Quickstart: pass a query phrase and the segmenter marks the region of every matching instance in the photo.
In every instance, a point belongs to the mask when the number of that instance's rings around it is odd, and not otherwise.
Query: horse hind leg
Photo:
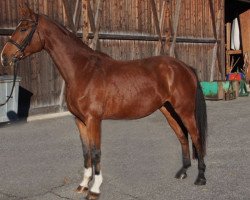
[[[198,82],[195,100],[195,105],[193,110],[189,110],[185,109],[177,111],[180,115],[180,116],[191,137],[195,151],[193,155],[198,159],[198,172],[199,170],[198,176],[195,182],[195,185],[205,185],[206,183],[205,173],[206,167],[204,160],[204,157],[206,153],[206,149],[207,127],[207,120],[206,105],[202,90],[199,84]],[[190,106],[189,104],[189,108],[193,108]]]
[[[188,129],[193,143],[196,153],[194,153],[194,154],[198,160],[198,170],[199,172],[197,178],[195,182],[195,185],[205,185],[206,183],[205,173],[206,167],[204,160],[204,153],[201,139],[198,128],[197,127],[195,116],[191,116],[184,119],[187,129]]]
[[[182,150],[182,159],[183,165],[180,170],[176,173],[175,178],[180,179],[185,179],[187,176],[187,169],[191,166],[190,153],[188,139],[188,134],[186,129],[178,116],[169,102],[168,102],[159,110],[163,113],[171,127],[174,131],[181,144]]]

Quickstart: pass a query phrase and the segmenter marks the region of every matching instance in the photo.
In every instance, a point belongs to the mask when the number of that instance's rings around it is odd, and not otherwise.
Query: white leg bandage
[[[80,184],[80,186],[88,188],[88,184],[91,178],[92,174],[92,168],[85,168],[84,171],[84,175],[83,180]]]
[[[100,187],[103,181],[102,172],[101,174],[101,171],[99,175],[95,175],[94,177],[94,181],[93,185],[90,190],[92,192],[99,194],[100,192]]]

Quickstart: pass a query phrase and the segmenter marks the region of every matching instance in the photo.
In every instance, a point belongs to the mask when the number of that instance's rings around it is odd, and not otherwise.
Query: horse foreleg
[[[190,153],[188,139],[187,135],[187,131],[183,125],[180,119],[177,115],[174,110],[170,104],[166,104],[159,110],[163,113],[167,120],[169,124],[174,131],[181,144],[182,150],[182,159],[183,165],[180,170],[176,173],[175,178],[179,179],[183,179],[187,177],[186,170],[191,166]]]
[[[94,168],[94,181],[92,186],[87,196],[87,199],[92,200],[93,200],[97,199],[100,195],[100,187],[103,181],[103,177],[102,176],[100,163],[101,161],[101,120],[96,119],[91,117],[86,121],[87,131],[90,137],[91,142],[90,146],[91,150],[92,163]]]
[[[90,139],[87,133],[87,128],[85,124],[80,120],[76,118],[76,124],[78,128],[80,133],[80,137],[82,144],[83,153],[84,159],[84,174],[82,182],[80,184],[76,190],[77,193],[82,193],[86,195],[87,195],[89,188],[89,182],[91,181],[92,177],[92,170],[93,172],[92,165],[91,157],[90,144]]]

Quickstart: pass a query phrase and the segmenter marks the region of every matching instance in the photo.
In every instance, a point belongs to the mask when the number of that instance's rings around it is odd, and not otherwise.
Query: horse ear
[[[21,18],[27,18],[34,19],[32,18],[36,15],[35,14],[32,9],[31,10],[26,2],[24,5],[19,4],[21,5],[19,5],[19,9],[21,16]]]

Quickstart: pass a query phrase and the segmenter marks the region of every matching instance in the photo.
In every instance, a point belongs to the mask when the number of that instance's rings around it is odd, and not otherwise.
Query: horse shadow
[[[18,109],[17,114],[18,120],[27,121],[27,120],[29,113],[30,108],[31,98],[33,94],[34,93],[32,93],[26,89],[20,86],[19,85],[19,90],[18,105]]]
[[[31,98],[33,94],[34,93],[32,93],[26,89],[20,86],[19,87],[18,104],[18,108],[17,112],[12,110],[9,110],[6,114],[9,121],[2,124],[11,124],[19,122],[27,122],[27,120],[29,113],[30,108]]]

